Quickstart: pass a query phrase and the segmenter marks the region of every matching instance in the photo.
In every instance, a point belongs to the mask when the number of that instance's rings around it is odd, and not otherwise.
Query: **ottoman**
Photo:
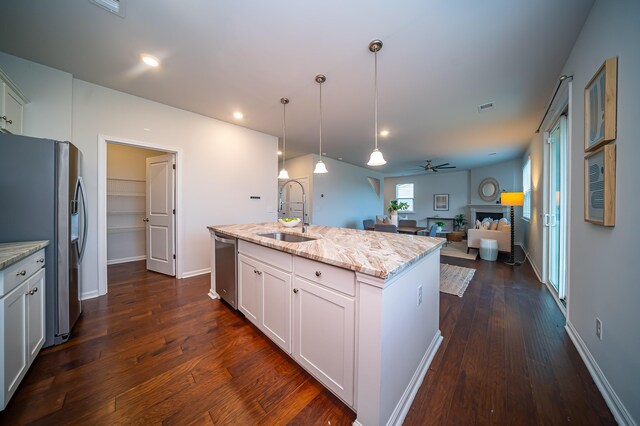
[[[491,239],[481,239],[480,242],[479,253],[481,259],[491,261],[496,261],[498,253],[498,244],[497,240]]]

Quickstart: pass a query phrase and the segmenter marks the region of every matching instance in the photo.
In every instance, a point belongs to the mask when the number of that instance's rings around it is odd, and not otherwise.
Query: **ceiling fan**
[[[445,163],[438,165],[432,165],[432,160],[426,160],[426,164],[424,165],[419,165],[419,167],[425,171],[429,171],[438,172],[439,170],[456,168],[456,166],[454,166],[448,165],[451,163]]]

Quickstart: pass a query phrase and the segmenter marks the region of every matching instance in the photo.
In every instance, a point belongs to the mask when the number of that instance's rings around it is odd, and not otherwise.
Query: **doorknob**
[[[144,222],[149,222],[149,219],[148,218],[144,218],[143,221]]]

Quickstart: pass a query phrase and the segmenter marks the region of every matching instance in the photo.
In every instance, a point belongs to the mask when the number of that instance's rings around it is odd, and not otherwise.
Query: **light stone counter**
[[[299,243],[279,241],[258,235],[262,233],[279,232],[301,234],[301,227],[287,228],[277,223],[266,223],[208,226],[209,230],[219,232],[240,239],[296,255],[387,280],[442,246],[446,240],[441,238],[376,232],[314,225],[308,226],[306,236],[316,238],[317,240]]]
[[[42,241],[34,241],[22,242],[4,243],[0,244],[0,270],[5,268],[25,258],[41,249],[49,244],[49,240],[44,240]]]

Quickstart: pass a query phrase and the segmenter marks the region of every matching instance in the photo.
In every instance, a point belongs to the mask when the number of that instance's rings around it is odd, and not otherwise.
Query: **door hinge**
[[[174,208],[173,210],[173,214],[175,215],[176,214],[176,210]]]
[[[172,167],[175,171],[176,168],[176,164],[173,164]]]
[[[176,255],[174,253],[173,255],[173,259],[176,259]]]

